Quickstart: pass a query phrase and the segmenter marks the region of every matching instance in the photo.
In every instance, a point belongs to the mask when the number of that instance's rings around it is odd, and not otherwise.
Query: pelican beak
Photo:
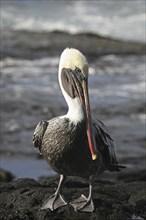
[[[87,82],[88,84],[87,79],[83,79],[85,80],[82,80],[82,85],[84,97],[85,111],[86,119],[86,123],[87,135],[89,147],[92,155],[92,160],[96,160],[97,159],[96,148],[94,136],[93,131],[91,115],[89,100],[88,87]]]
[[[97,159],[96,150],[96,146],[93,131],[90,107],[89,101],[88,86],[88,80],[81,71],[77,68],[74,70],[67,68],[63,68],[62,73],[62,79],[64,87],[65,89],[66,87],[66,91],[73,99],[77,97],[79,98],[83,106],[85,114],[86,120],[86,125],[88,142],[92,157],[93,161]]]
[[[97,159],[96,148],[95,140],[94,138],[91,115],[89,100],[88,87],[88,80],[80,70],[81,69],[75,68],[77,69],[73,70],[69,68],[64,68],[63,67],[61,76],[62,78],[62,83],[65,90],[70,97],[74,99],[74,98],[78,97],[79,98],[84,109],[86,120],[86,125],[88,142],[92,157],[92,160],[96,160]]]

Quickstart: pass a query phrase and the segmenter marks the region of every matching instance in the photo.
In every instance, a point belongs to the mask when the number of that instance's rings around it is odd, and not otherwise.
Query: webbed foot
[[[93,212],[94,211],[94,207],[93,200],[91,199],[89,199],[83,195],[81,195],[77,200],[76,198],[73,202],[69,203],[74,207],[75,211],[89,212]]]
[[[54,194],[48,198],[44,203],[40,209],[42,210],[45,209],[51,209],[49,210],[53,211],[60,207],[67,205],[67,203],[60,194]]]

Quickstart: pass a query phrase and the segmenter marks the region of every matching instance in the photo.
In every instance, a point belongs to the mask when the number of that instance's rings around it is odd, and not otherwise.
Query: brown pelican
[[[61,193],[61,188],[66,176],[76,176],[89,178],[89,194],[87,198],[83,195],[70,203],[76,211],[92,212],[94,209],[94,205],[92,199],[92,192],[94,177],[106,170],[113,171],[119,171],[122,166],[118,165],[114,149],[114,144],[112,139],[102,122],[98,120],[93,120],[91,117],[88,92],[88,64],[84,55],[76,49],[70,48],[66,48],[61,54],[59,66],[59,83],[63,94],[68,106],[68,111],[66,115],[54,118],[48,121],[41,121],[36,127],[33,138],[34,147],[39,148],[41,154],[45,157],[49,164],[56,172],[60,174],[60,180],[56,192],[42,205],[41,209],[49,209],[54,210],[61,206],[68,205]]]

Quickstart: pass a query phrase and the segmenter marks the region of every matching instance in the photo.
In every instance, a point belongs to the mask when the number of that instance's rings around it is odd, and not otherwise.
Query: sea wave
[[[108,55],[96,56],[89,61],[89,75],[89,87],[90,101],[93,117],[103,121],[110,131],[115,141],[117,148],[117,154],[119,159],[128,165],[132,159],[134,168],[136,166],[135,161],[138,161],[139,167],[143,167],[144,161],[143,156],[145,152],[144,145],[145,140],[144,117],[144,108],[145,104],[144,97],[144,70],[145,66],[144,59],[145,59],[144,55],[133,55],[123,56],[112,54]],[[53,117],[66,114],[67,110],[67,106],[61,93],[58,82],[58,71],[59,55],[40,58],[34,58],[31,60],[12,57],[7,57],[1,60],[1,84],[2,82],[1,91],[1,104],[2,102],[1,111],[2,116],[1,120],[2,126],[1,137],[1,153],[7,153],[33,155],[35,154],[32,142],[33,131],[35,127],[40,120],[47,120]],[[4,165],[8,161],[1,161]]]
[[[18,1],[8,1],[2,2],[1,19],[2,17],[2,30],[9,30],[41,32],[50,32],[56,30],[65,31],[73,34],[78,33],[89,32],[99,34],[104,36],[108,36],[120,39],[134,41],[145,42],[145,18],[144,1],[142,0],[132,2],[132,1],[125,2],[111,0],[107,2],[99,2],[92,1],[92,3],[86,1],[70,2],[64,1],[58,2],[42,1],[44,2],[36,1]]]

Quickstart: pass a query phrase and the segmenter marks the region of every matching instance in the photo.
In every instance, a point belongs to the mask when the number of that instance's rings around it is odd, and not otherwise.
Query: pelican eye
[[[76,66],[75,70],[77,73],[81,73],[81,69],[77,67]]]
[[[76,67],[75,69],[75,73],[79,80],[84,80],[85,78],[80,68]]]

